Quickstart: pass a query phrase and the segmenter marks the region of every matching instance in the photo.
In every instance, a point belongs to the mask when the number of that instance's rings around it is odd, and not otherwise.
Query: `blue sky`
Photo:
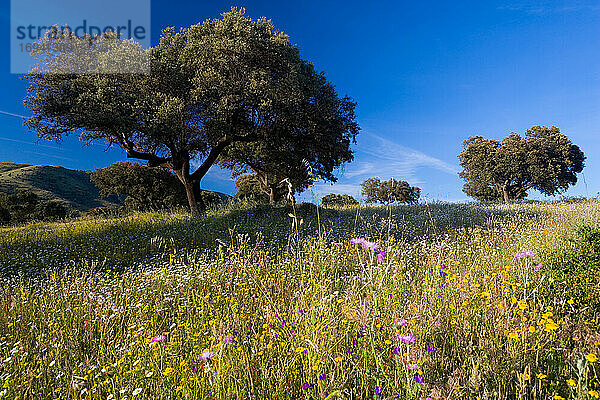
[[[600,54],[598,47],[600,36],[600,1],[470,1],[450,2],[428,1],[355,1],[333,2],[312,1],[284,2],[250,1],[225,2],[215,1],[155,1],[151,3],[151,43],[156,44],[162,28],[167,26],[184,27],[215,17],[232,6],[244,6],[251,17],[267,16],[300,47],[302,56],[326,73],[341,94],[348,94],[358,101],[358,120],[362,130],[354,147],[356,159],[341,170],[337,184],[318,183],[301,198],[310,201],[330,192],[358,195],[360,181],[372,176],[405,180],[422,188],[422,196],[430,200],[458,201],[467,199],[462,190],[458,161],[462,141],[472,135],[500,139],[512,131],[522,133],[532,125],[557,125],[588,156],[583,175],[567,195],[597,195],[600,190]],[[20,75],[10,74],[10,2],[0,0],[0,20],[5,33],[0,40],[0,88],[0,161],[60,165],[70,168],[89,169],[106,166],[125,157],[119,149],[107,151],[102,143],[85,147],[73,137],[59,143],[39,142],[34,134],[23,127],[20,115],[28,115],[22,104],[26,87]],[[234,185],[227,172],[214,169],[202,182],[204,188],[234,193]],[[530,198],[541,197],[532,192]]]

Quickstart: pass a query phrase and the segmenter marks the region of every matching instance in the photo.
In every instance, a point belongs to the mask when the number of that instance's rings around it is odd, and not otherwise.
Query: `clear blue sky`
[[[429,1],[351,1],[335,2],[309,1],[239,1],[235,2],[203,1],[155,1],[151,3],[152,45],[157,42],[161,29],[168,26],[185,27],[219,15],[233,5],[245,7],[251,17],[267,16],[300,47],[302,56],[324,71],[340,92],[351,96],[358,101],[358,119],[362,129],[355,147],[355,160],[340,171],[338,185],[318,184],[302,198],[308,200],[329,192],[358,194],[360,182],[370,176],[401,179],[420,186],[426,198],[453,201],[464,200],[457,157],[463,140],[472,135],[500,139],[511,131],[522,133],[533,125],[556,125],[582,149],[587,157],[584,175],[567,195],[596,195],[600,190],[600,1],[469,1],[451,2]],[[0,68],[0,160],[36,164],[51,164],[80,169],[103,167],[126,157],[118,150],[106,151],[102,144],[84,148],[74,137],[61,143],[38,142],[34,133],[28,132],[17,115],[28,115],[22,104],[26,86],[19,75],[10,74],[10,2],[1,0],[1,23],[5,33],[0,40],[1,63]],[[226,172],[215,170],[203,182],[202,187],[232,193],[236,190]]]

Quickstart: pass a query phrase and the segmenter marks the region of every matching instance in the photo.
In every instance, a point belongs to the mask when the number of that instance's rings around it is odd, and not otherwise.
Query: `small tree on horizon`
[[[495,201],[502,200],[507,203],[511,200],[526,198],[528,190],[535,189],[546,195],[555,195],[564,191],[577,182],[577,174],[583,170],[585,158],[583,152],[555,127],[535,126],[526,131],[524,138],[513,132],[501,141],[487,140],[480,136],[471,137],[463,142],[463,151],[459,154],[460,164],[464,170],[459,174],[466,182],[462,191],[480,201]]]
[[[347,206],[358,205],[359,203],[353,196],[346,194],[337,194],[331,193],[324,196],[321,200],[321,204],[324,206]]]
[[[397,202],[411,204],[416,204],[420,196],[420,188],[416,187],[412,187],[405,181],[399,181],[392,178],[387,181],[382,181],[378,178],[369,178],[362,183],[362,193],[365,197],[365,201],[368,203],[378,202],[384,204],[391,204]]]

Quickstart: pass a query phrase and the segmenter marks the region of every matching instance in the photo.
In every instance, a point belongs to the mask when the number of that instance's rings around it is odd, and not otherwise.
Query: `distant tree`
[[[17,223],[21,223],[36,220],[54,220],[66,218],[70,211],[70,207],[63,201],[54,199],[46,201],[40,199],[37,194],[31,191],[22,189],[13,194],[8,194],[4,193],[0,194],[0,223],[6,223],[10,222]]]
[[[322,206],[345,206],[356,205],[360,203],[353,197],[347,194],[337,194],[331,193],[324,196],[321,200]]]
[[[387,181],[381,181],[377,178],[369,178],[362,183],[362,194],[366,197],[365,201],[369,203],[376,202],[384,204],[389,204],[397,202],[412,204],[417,204],[420,194],[420,188],[416,187],[412,187],[405,181],[398,181],[393,178]]]
[[[125,204],[127,208],[137,210],[155,210],[166,209],[178,206],[183,206],[187,204],[185,190],[175,175],[165,168],[159,167],[150,167],[126,161],[114,163],[107,167],[94,170],[90,177],[92,181],[100,190],[100,194],[105,197],[112,195],[126,195]]]
[[[64,135],[79,134],[80,139],[87,142],[105,140],[109,146],[120,146],[129,157],[147,161],[149,166],[162,166],[173,170],[183,186],[192,215],[198,216],[203,208],[198,202],[201,181],[213,164],[221,162],[225,165],[253,168],[248,161],[260,161],[257,169],[270,175],[277,170],[287,177],[287,165],[296,166],[295,159],[278,164],[297,152],[312,165],[316,176],[333,179],[332,170],[353,157],[349,147],[358,131],[354,113],[355,103],[346,97],[339,98],[331,84],[307,61],[301,58],[297,47],[267,19],[253,20],[245,16],[243,10],[234,9],[221,17],[176,32],[171,28],[164,30],[157,46],[148,50],[151,69],[149,74],[129,74],[109,73],[93,64],[85,74],[67,73],[74,55],[54,49],[47,36],[37,48],[41,66],[26,76],[29,86],[25,104],[33,114],[25,123],[42,138],[58,141]],[[101,59],[112,65],[119,62],[136,63],[137,59],[129,54],[144,55],[142,50],[127,52],[109,52]],[[114,35],[107,33],[98,39],[101,49],[132,49]],[[82,46],[93,40],[89,38],[68,39]],[[193,170],[193,160],[200,166]]]
[[[547,195],[554,195],[564,191],[577,182],[577,174],[583,170],[585,157],[582,151],[555,127],[535,126],[525,132],[525,138],[515,133],[509,134],[501,143],[495,140],[486,140],[480,136],[471,137],[463,142],[463,150],[459,156],[463,170],[459,175],[466,181],[463,191],[468,195],[482,201],[512,200],[526,198],[528,190],[535,189]]]
[[[288,192],[287,186],[283,184],[266,186],[255,174],[245,174],[237,177],[235,185],[237,189],[235,197],[241,200],[248,200],[266,204],[273,204],[281,201],[287,196]]]

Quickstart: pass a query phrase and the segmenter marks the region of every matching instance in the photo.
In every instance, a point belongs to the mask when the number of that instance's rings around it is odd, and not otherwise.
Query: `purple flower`
[[[301,388],[303,389],[301,390],[307,390],[313,387],[313,384],[308,384],[310,383],[307,382],[303,383]]]
[[[165,340],[166,338],[166,336],[164,335],[158,335],[152,338],[152,340],[153,343],[161,342]]]
[[[302,315],[303,313],[304,315],[304,310],[302,308],[298,308],[298,313]]]
[[[355,338],[353,341],[353,346],[358,346],[358,342]]]
[[[433,274],[434,272],[433,268],[429,268],[428,272],[430,273],[428,274]]]
[[[426,350],[429,352],[435,352],[435,348],[434,344],[427,344]]]
[[[328,377],[326,373],[322,373],[324,374],[319,375],[319,380],[326,380]]]
[[[352,238],[351,240],[350,238],[350,243],[355,244],[359,244],[364,247],[365,239],[361,238]]]
[[[386,252],[384,251],[382,251],[378,253],[377,259],[379,264],[383,263],[385,259],[385,256]]]
[[[397,327],[403,327],[407,325],[408,321],[402,318],[401,318],[394,321],[394,325]]]
[[[406,335],[400,335],[399,334],[398,339],[404,343],[409,344],[415,343],[416,339],[416,338],[414,335],[410,334]]]
[[[522,251],[517,253],[513,256],[517,259],[520,259],[530,257],[530,258],[534,256],[534,252],[530,250],[524,250]]]
[[[417,383],[424,383],[424,380],[420,374],[416,374],[414,377],[414,381]]]
[[[233,344],[234,342],[234,336],[230,334],[227,334],[223,339],[223,343],[226,344]]]
[[[407,364],[407,366],[406,366],[408,370],[415,370],[419,368],[417,364]]]
[[[213,350],[208,349],[204,351],[199,355],[199,359],[204,360],[211,359],[213,358],[215,354]]]
[[[198,369],[197,367],[193,367],[192,370],[193,373],[196,374],[200,371]]]
[[[349,241],[354,244],[360,244],[363,249],[367,249],[375,251],[379,248],[378,244],[371,242],[368,241],[363,238],[353,238]]]
[[[536,270],[536,272],[540,270],[542,267],[543,266],[541,262],[536,264],[535,263],[534,270],[535,272]]]
[[[378,396],[381,395],[383,391],[381,387],[380,386],[376,386],[375,389],[374,394]]]
[[[400,353],[400,349],[398,347],[394,347],[392,351],[393,354],[395,355],[399,355]]]
[[[442,263],[440,267],[440,269],[446,269],[447,267],[448,266],[444,263]]]

